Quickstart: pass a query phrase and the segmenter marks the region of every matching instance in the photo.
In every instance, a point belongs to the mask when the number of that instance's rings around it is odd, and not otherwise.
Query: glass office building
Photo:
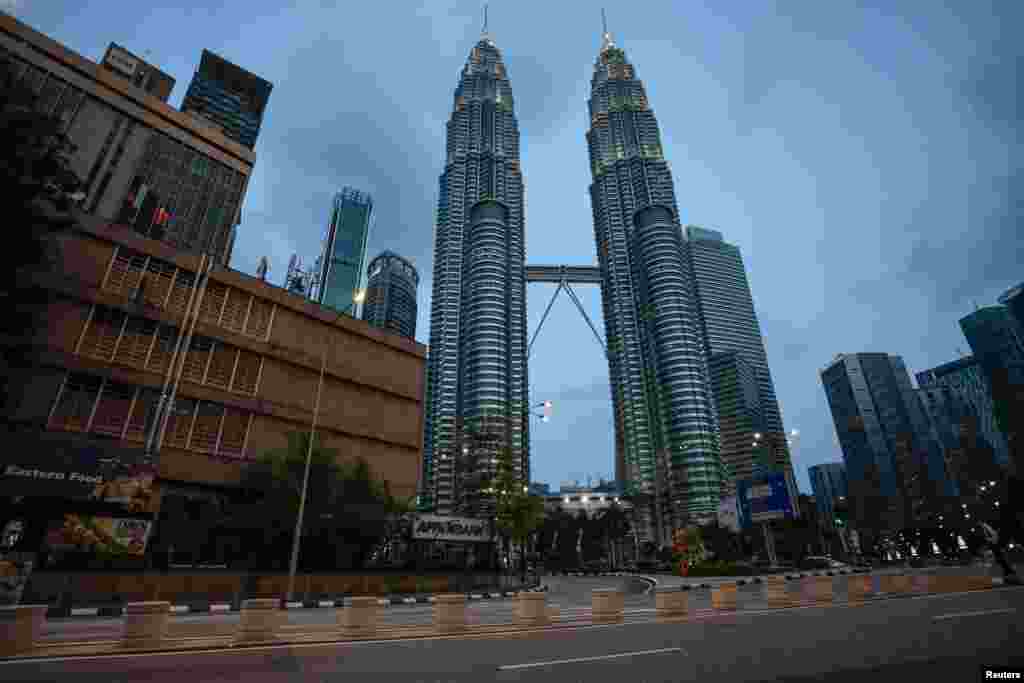
[[[816,507],[819,513],[829,527],[834,525],[834,514],[835,501],[842,497],[848,496],[848,484],[845,467],[842,463],[826,463],[809,467],[808,472]]]
[[[200,65],[189,86],[182,104],[182,111],[204,119],[218,128],[228,137],[251,149],[255,146],[272,86],[269,82],[243,69],[208,50],[203,50]]]
[[[352,316],[356,315],[362,275],[364,271],[369,230],[373,219],[373,200],[369,194],[347,186],[335,195],[328,225],[323,242],[323,251],[320,258],[320,270],[318,274],[317,300],[320,304]]]
[[[372,260],[367,271],[367,281],[366,294],[363,306],[362,319],[377,327],[390,330],[406,337],[415,338],[417,318],[417,295],[419,280],[418,274],[412,263],[390,251],[384,251]]]

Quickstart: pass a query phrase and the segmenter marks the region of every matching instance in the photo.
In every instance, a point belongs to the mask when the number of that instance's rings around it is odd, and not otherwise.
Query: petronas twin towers
[[[591,199],[600,273],[614,419],[617,478],[639,504],[645,537],[665,536],[665,530],[709,518],[716,513],[723,484],[717,425],[702,340],[671,174],[662,154],[658,124],[632,66],[606,32],[594,70],[589,108],[591,124],[586,136],[592,172]],[[525,301],[526,283],[522,176],[519,165],[519,135],[510,84],[498,48],[485,32],[472,51],[460,77],[447,130],[447,160],[441,178],[437,211],[420,508],[443,513],[479,514],[487,508],[487,483],[501,464],[510,462],[522,485],[529,481],[529,416]]]

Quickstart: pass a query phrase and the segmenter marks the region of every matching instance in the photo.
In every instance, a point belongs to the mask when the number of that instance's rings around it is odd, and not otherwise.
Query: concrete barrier
[[[34,648],[44,626],[48,605],[19,605],[0,607],[0,656],[12,656],[29,652]]]
[[[735,611],[737,608],[737,586],[733,583],[719,585],[712,590],[712,608],[716,610],[727,611]]]
[[[812,604],[829,604],[833,602],[833,577],[827,576],[811,576],[801,580],[801,595],[803,601]]]
[[[515,611],[517,623],[521,626],[546,626],[551,622],[547,609],[545,593],[523,593],[519,594],[516,599]]]
[[[360,637],[371,636],[376,633],[379,607],[377,603],[377,598],[373,596],[364,596],[362,597],[349,597],[344,600],[344,606],[338,613],[338,618],[341,634],[346,637]]]
[[[659,620],[669,620],[685,616],[687,614],[688,602],[688,593],[676,588],[658,588],[656,591],[656,618]]]
[[[235,638],[236,642],[249,642],[272,641],[276,639],[279,629],[285,618],[285,612],[280,607],[280,601],[276,598],[244,599],[241,608],[241,617],[238,630]]]
[[[769,608],[781,608],[793,606],[796,601],[788,589],[786,578],[782,576],[768,576],[764,582],[764,587],[765,597],[768,604]]]
[[[150,648],[159,647],[166,637],[171,606],[170,602],[166,601],[129,602],[125,608],[125,620],[121,646],[132,648]]]
[[[592,590],[592,619],[594,623],[616,623],[623,621],[624,601],[624,596],[621,591],[613,588],[601,588]]]
[[[434,626],[438,633],[457,633],[467,629],[466,608],[466,594],[456,593],[458,594],[442,594],[437,596],[434,605]]]
[[[992,577],[985,575],[966,576],[965,589],[969,591],[991,589],[994,584]]]
[[[911,577],[906,575],[881,575],[879,578],[879,592],[888,595],[897,595],[909,593],[912,588]]]
[[[862,605],[866,601],[868,596],[873,593],[873,578],[870,576],[851,576],[847,577],[847,602],[851,605]]]

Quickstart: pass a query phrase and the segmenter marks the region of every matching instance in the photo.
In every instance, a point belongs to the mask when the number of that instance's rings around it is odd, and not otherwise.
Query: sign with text
[[[743,527],[748,527],[753,524],[779,519],[785,519],[794,517],[793,506],[785,473],[777,472],[758,478],[737,481],[737,495],[740,519]]]
[[[489,542],[493,536],[489,520],[471,518],[431,515],[418,515],[413,525],[413,535],[414,539],[428,540],[474,542]]]

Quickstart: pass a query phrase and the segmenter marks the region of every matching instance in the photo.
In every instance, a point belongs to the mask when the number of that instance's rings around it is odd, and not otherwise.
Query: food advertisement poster
[[[152,524],[150,520],[127,518],[116,518],[78,514],[65,514],[64,520],[52,523],[47,535],[47,544],[52,550],[87,552],[108,556],[143,556]]]

